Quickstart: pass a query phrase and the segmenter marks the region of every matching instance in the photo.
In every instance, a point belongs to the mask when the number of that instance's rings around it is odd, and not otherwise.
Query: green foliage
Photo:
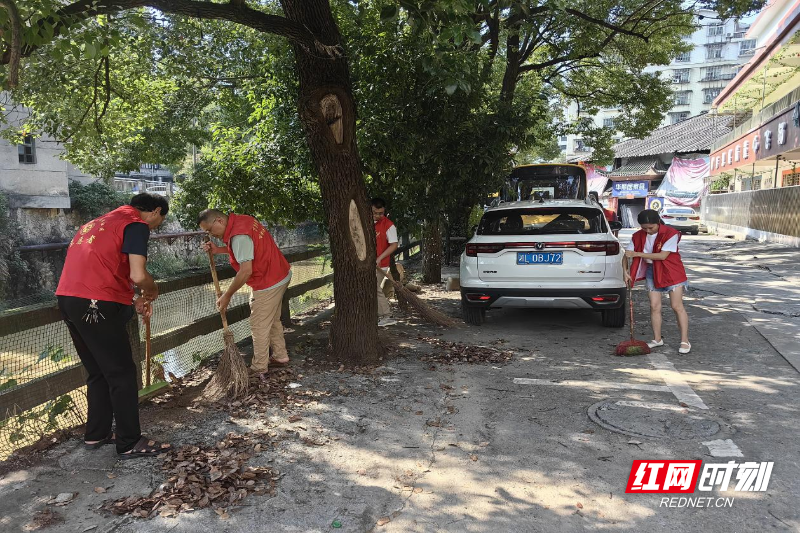
[[[131,199],[128,195],[115,191],[112,187],[101,181],[96,181],[86,185],[76,181],[69,181],[69,191],[71,203],[71,208],[79,213],[83,221],[88,221],[98,217],[107,212],[127,203]]]
[[[23,279],[29,268],[28,264],[14,248],[21,243],[21,232],[17,223],[11,218],[7,196],[0,191],[0,310],[5,307],[5,302],[10,298],[15,284],[11,284],[11,280],[19,280]]]
[[[44,360],[48,360],[54,363],[58,363],[71,360],[71,356],[65,353],[64,348],[60,346],[48,345],[39,355],[37,362],[38,363]]]
[[[729,190],[730,183],[733,177],[731,173],[721,173],[718,178],[713,181],[711,185],[711,190],[714,191]]]
[[[2,429],[8,432],[8,439],[10,444],[23,444],[27,442],[32,442],[54,432],[58,429],[73,425],[80,421],[81,417],[71,394],[66,394],[49,401],[43,405],[26,411],[20,415],[11,418],[6,421]]]

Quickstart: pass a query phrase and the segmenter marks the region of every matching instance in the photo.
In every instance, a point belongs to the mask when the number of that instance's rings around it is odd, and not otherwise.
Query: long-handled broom
[[[426,304],[417,296],[403,285],[401,282],[394,280],[391,276],[387,276],[385,272],[380,268],[376,267],[378,272],[388,280],[394,286],[398,299],[403,298],[426,320],[435,324],[446,327],[454,327],[457,323],[454,319],[432,308]]]
[[[211,401],[217,401],[227,396],[232,399],[243,397],[248,391],[249,383],[248,370],[235,342],[233,334],[229,329],[225,310],[220,311],[223,328],[223,335],[225,347],[214,375],[205,388],[203,395],[204,399]],[[213,254],[209,249],[208,253],[211,272],[217,297],[222,296]]]
[[[627,287],[627,294],[629,306],[630,340],[623,341],[616,346],[615,354],[619,356],[634,356],[648,354],[652,352],[646,342],[634,338],[634,307],[632,287],[632,282]]]

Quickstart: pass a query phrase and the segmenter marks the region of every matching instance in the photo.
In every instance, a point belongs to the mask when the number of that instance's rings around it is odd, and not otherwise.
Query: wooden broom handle
[[[629,311],[630,317],[629,316],[630,332],[630,336],[631,340],[634,340],[634,308],[632,288],[632,282],[628,287]]]
[[[145,314],[143,319],[145,327],[145,352],[146,374],[146,387],[151,386],[151,322],[150,317]],[[148,302],[147,306],[150,306]]]
[[[216,269],[213,252],[210,250],[208,250],[209,261],[211,273],[215,288],[216,295],[218,300],[222,296],[222,292],[220,286],[218,276]],[[223,329],[227,334],[228,330],[228,324],[226,316],[226,313],[223,309],[220,313],[223,326]],[[206,242],[210,242],[207,238]]]

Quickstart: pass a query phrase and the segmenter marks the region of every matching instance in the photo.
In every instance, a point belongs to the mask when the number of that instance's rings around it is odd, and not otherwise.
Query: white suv
[[[504,203],[485,211],[475,234],[468,242],[460,261],[460,279],[463,317],[469,324],[482,325],[487,309],[508,307],[593,309],[601,313],[603,326],[622,327],[625,323],[626,287],[623,276],[621,247],[599,206],[575,199],[553,200],[540,200]]]

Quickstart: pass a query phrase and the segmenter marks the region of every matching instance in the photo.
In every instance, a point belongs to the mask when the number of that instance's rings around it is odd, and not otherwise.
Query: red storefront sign
[[[710,168],[711,175],[717,175],[723,172],[731,172],[736,168],[762,160],[772,158],[785,152],[800,147],[800,101],[760,127],[751,131],[725,146],[713,152],[710,157]]]

